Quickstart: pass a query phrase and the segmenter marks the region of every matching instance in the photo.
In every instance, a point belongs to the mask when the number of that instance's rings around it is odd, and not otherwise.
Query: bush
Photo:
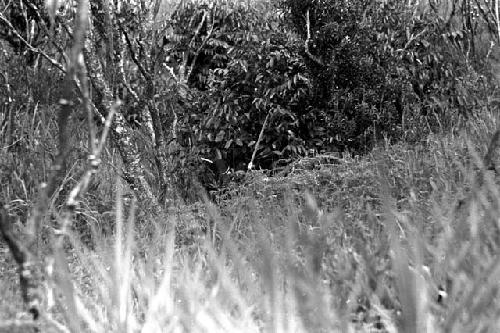
[[[489,81],[479,71],[484,65],[484,54],[466,52],[465,46],[474,36],[465,28],[455,29],[444,23],[438,15],[430,11],[420,17],[402,3],[394,1],[381,3],[366,0],[346,1],[312,1],[286,0],[281,3],[293,27],[308,46],[302,52],[312,86],[312,91],[306,108],[299,119],[304,139],[319,146],[335,143],[338,147],[359,152],[366,151],[382,138],[421,140],[430,131],[447,130],[456,125],[460,119],[466,118],[484,106],[484,93]],[[476,88],[463,90],[467,86]]]

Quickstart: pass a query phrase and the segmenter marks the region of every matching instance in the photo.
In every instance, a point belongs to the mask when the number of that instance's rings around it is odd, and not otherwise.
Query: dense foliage
[[[168,330],[177,332],[248,331],[330,332],[383,330],[407,332],[497,331],[500,227],[498,97],[500,22],[499,2],[480,0],[421,1],[404,3],[393,0],[220,0],[216,1],[114,0],[20,0],[0,2],[0,278],[7,294],[0,301],[0,331],[53,331],[40,327],[45,322],[57,332],[111,332]],[[22,299],[28,320],[16,315]],[[245,172],[253,168],[274,170]],[[16,320],[4,322],[5,315]]]
[[[485,50],[472,52],[470,43],[475,37],[466,25],[447,25],[437,12],[427,11],[420,14],[400,1],[372,1],[366,0],[344,1],[308,1],[288,0],[282,2],[288,11],[288,20],[304,41],[307,49],[303,53],[313,87],[312,97],[309,101],[304,123],[309,125],[307,131],[312,139],[320,146],[327,140],[356,151],[365,151],[382,138],[420,140],[430,131],[448,130],[456,126],[461,116],[466,118],[483,106],[481,90],[488,81],[483,75],[486,55]]]
[[[449,131],[488,106],[485,94],[491,87],[492,81],[487,73],[489,49],[476,37],[486,31],[468,29],[470,21],[448,25],[438,13],[430,11],[419,14],[399,1],[378,2],[366,0],[348,1],[289,1],[281,1],[277,7],[270,5],[233,11],[219,11],[214,14],[225,18],[216,29],[189,84],[195,93],[190,116],[185,122],[184,132],[190,136],[192,144],[223,156],[234,169],[242,169],[250,160],[259,132],[263,129],[263,138],[257,150],[257,164],[267,169],[294,157],[303,156],[311,149],[315,151],[336,151],[365,152],[382,139],[419,141],[431,132]],[[481,19],[474,15],[475,26],[480,26]]]
[[[88,69],[101,71],[109,86],[111,96],[124,102],[121,110],[143,152],[142,161],[156,179],[163,179],[157,190],[163,193],[169,173],[179,189],[192,188],[193,175],[198,175],[204,185],[217,188],[225,181],[207,160],[223,159],[231,170],[246,170],[251,161],[253,167],[271,169],[312,152],[338,152],[365,153],[383,138],[414,142],[423,139],[428,133],[456,129],[461,123],[489,106],[486,96],[493,82],[489,74],[491,28],[487,18],[477,15],[478,7],[445,19],[438,9],[415,9],[399,1],[356,0],[352,1],[285,0],[277,2],[258,1],[250,6],[237,1],[164,3],[124,2],[116,8],[108,8],[100,1],[91,1],[95,40],[89,51],[99,55],[101,69]],[[4,55],[16,64],[26,61],[27,67],[5,67],[9,77],[18,77],[12,84],[11,94],[20,94],[19,105],[43,104],[49,107],[57,102],[61,84],[61,73],[54,64],[46,61],[52,57],[59,59],[62,50],[70,45],[71,32],[66,27],[75,15],[75,8],[66,3],[58,9],[41,10],[41,3],[30,2],[28,7],[13,5],[8,8],[1,32],[5,44],[13,49]],[[105,105],[104,94],[94,83],[92,97],[97,107]],[[31,76],[47,82],[42,86],[30,81]],[[31,92],[18,90],[22,87],[31,87]],[[81,98],[76,88],[73,97]]]
[[[302,97],[308,93],[309,80],[304,76],[305,68],[297,53],[298,45],[292,34],[288,32],[282,21],[274,15],[276,9],[271,5],[261,5],[264,7],[242,8],[233,11],[225,8],[214,11],[216,24],[198,60],[188,83],[193,94],[188,113],[182,120],[182,132],[184,146],[188,142],[195,149],[210,152],[211,156],[222,155],[234,169],[244,170],[250,161],[260,130],[264,129],[264,135],[257,152],[256,159],[258,165],[268,168],[272,167],[271,161],[281,158],[304,153],[304,140],[298,136],[298,120],[291,108],[301,102]],[[172,42],[172,49],[175,50],[186,46],[181,42]],[[186,22],[192,15],[184,15]],[[263,129],[266,117],[268,121]]]

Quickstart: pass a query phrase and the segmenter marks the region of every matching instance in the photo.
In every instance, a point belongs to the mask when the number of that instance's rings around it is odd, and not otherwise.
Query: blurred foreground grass
[[[270,177],[258,172],[248,175],[244,183],[227,188],[214,202],[172,207],[167,221],[143,221],[140,207],[126,201],[118,189],[113,208],[104,213],[92,206],[99,200],[83,202],[78,214],[90,228],[88,239],[83,243],[81,234],[74,232],[69,236],[63,255],[67,264],[53,273],[55,277],[45,286],[52,293],[40,331],[103,332],[471,332],[500,332],[498,289],[500,271],[498,254],[500,197],[494,172],[486,171],[481,158],[486,151],[490,132],[475,136],[475,141],[468,135],[431,138],[417,146],[387,144],[360,158],[344,158],[337,164],[318,163],[311,169],[295,163],[287,176]],[[0,300],[0,332],[23,331],[24,325],[15,266],[3,242],[0,246],[0,281],[2,293]],[[168,232],[166,225],[176,224],[176,232]],[[111,223],[115,225],[104,233],[102,227]]]

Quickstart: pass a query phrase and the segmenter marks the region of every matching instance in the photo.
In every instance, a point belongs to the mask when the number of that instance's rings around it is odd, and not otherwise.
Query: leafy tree
[[[469,54],[474,53],[480,58],[481,51],[468,52],[466,48],[479,33],[467,18],[452,24],[432,11],[421,15],[400,2],[288,0],[276,4],[265,1],[254,2],[251,6],[237,1],[197,2],[127,1],[109,2],[97,0],[90,2],[92,30],[85,38],[84,59],[90,84],[88,90],[96,120],[102,121],[114,100],[121,99],[123,103],[113,128],[112,138],[124,161],[123,176],[149,203],[157,193],[161,202],[174,196],[176,188],[185,189],[194,175],[204,174],[208,166],[200,160],[224,158],[232,169],[246,169],[249,163],[269,169],[281,159],[304,155],[309,148],[365,151],[383,136],[416,140],[428,129],[449,127],[481,105],[480,83],[484,80],[469,64]],[[70,24],[76,17],[75,8],[63,1],[58,8],[44,6],[40,1],[24,0],[7,8],[0,17],[0,34],[5,43],[29,65],[24,73],[26,80],[13,90],[20,92],[21,87],[30,87],[35,99],[20,104],[55,103],[67,84],[63,81],[72,35]],[[79,78],[75,78],[67,94],[79,109],[85,92]],[[42,87],[27,79],[33,75],[48,84]],[[23,77],[10,69],[9,77]]]
[[[332,142],[341,148],[357,151],[364,151],[384,136],[417,140],[429,130],[444,130],[452,127],[459,119],[469,116],[481,94],[477,88],[472,96],[464,97],[463,85],[478,86],[482,79],[470,65],[471,55],[465,48],[473,38],[468,32],[466,24],[458,30],[445,23],[440,14],[430,8],[421,11],[397,1],[376,2],[367,0],[345,1],[304,1],[286,0],[281,3],[293,27],[304,41],[303,55],[313,87],[312,98],[304,118],[304,131],[310,133],[308,141],[313,141],[320,147]]]
[[[307,86],[307,79],[299,74],[301,65],[293,50],[281,45],[287,38],[273,6],[263,1],[249,6],[236,1],[223,1],[207,4],[185,1],[170,3],[159,1],[120,1],[112,3],[97,0],[90,2],[91,26],[85,39],[84,58],[90,86],[86,88],[78,76],[62,84],[69,94],[64,98],[73,102],[75,114],[82,112],[82,97],[87,94],[92,97],[89,102],[98,122],[102,122],[116,98],[122,100],[122,106],[112,126],[112,138],[123,159],[123,177],[146,203],[155,203],[154,195],[159,194],[161,202],[174,196],[176,187],[185,188],[182,183],[204,168],[199,157],[213,159],[218,154],[229,160],[232,168],[243,168],[249,163],[265,119],[269,119],[255,161],[275,158],[283,154],[300,152],[302,142],[295,134],[296,121],[288,106]],[[48,75],[48,82],[54,83],[54,93],[42,92],[30,103],[39,103],[45,95],[47,104],[59,100],[58,84],[66,72],[68,53],[73,38],[70,24],[77,16],[75,9],[68,3],[51,2],[52,7],[39,2],[25,0],[22,7],[10,6],[1,17],[1,35],[16,53],[29,60],[27,70],[39,75]],[[33,29],[24,29],[31,24]]]
[[[188,82],[193,95],[189,116],[182,119],[181,131],[188,140],[192,147],[204,152],[209,151],[213,155],[223,155],[234,169],[244,169],[251,159],[259,133],[263,128],[263,138],[259,145],[255,163],[268,168],[273,160],[303,152],[303,140],[297,136],[297,120],[291,109],[307,92],[309,80],[302,74],[305,69],[296,51],[298,46],[293,43],[293,36],[286,31],[284,24],[276,14],[277,8],[270,4],[263,3],[251,8],[243,8],[218,10],[214,12],[215,27],[211,31],[211,37],[205,45],[196,65]],[[185,43],[178,39],[171,42],[171,50],[179,50],[185,48]],[[193,51],[199,46],[188,45]],[[186,26],[186,22],[178,26]]]

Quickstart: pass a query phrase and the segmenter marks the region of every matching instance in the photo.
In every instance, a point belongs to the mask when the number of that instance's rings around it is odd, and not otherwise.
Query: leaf
[[[227,141],[224,147],[225,149],[229,149],[231,146],[233,142],[233,140],[231,139]]]
[[[225,133],[225,131],[224,130],[220,130],[217,135],[215,139],[216,142],[220,142],[224,139]]]

